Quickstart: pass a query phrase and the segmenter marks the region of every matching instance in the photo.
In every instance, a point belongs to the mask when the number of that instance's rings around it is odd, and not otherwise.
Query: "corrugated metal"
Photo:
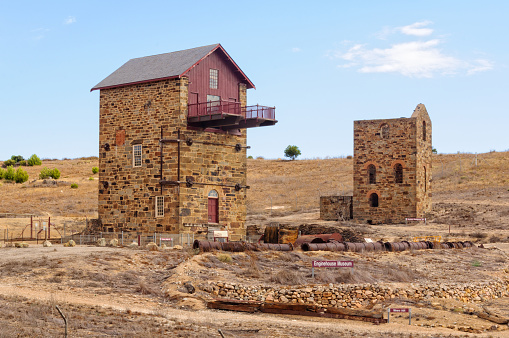
[[[215,51],[190,70],[187,74],[189,78],[189,103],[203,102],[207,102],[207,95],[212,95],[219,96],[222,100],[239,102],[239,84],[243,79],[236,70],[236,69],[220,49],[216,49]],[[212,89],[209,84],[210,74],[210,69],[218,69],[218,84],[217,89]]]

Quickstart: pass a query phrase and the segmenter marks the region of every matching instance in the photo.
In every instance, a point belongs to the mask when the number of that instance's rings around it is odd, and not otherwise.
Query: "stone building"
[[[353,203],[354,217],[357,221],[372,223],[397,223],[404,222],[405,218],[424,217],[426,213],[431,211],[431,190],[432,130],[431,121],[424,105],[419,103],[410,118],[404,118],[354,121],[354,164]]]
[[[223,48],[220,43],[176,52],[132,59],[91,89],[100,90],[99,173],[99,217],[103,231],[111,232],[124,231],[142,233],[164,232],[206,234],[212,230],[228,230],[230,240],[240,240],[245,234],[246,200],[246,128],[275,125],[276,121],[274,107],[247,106],[246,90],[255,86]]]
[[[354,149],[352,218],[359,222],[372,224],[387,223],[402,223],[407,218],[422,218],[431,211],[432,127],[430,118],[424,105],[419,103],[410,118],[404,118],[354,121]],[[338,213],[329,210],[336,205],[342,210],[350,200],[345,196],[338,200],[336,204],[330,204],[330,197],[321,201],[322,219],[334,219]]]

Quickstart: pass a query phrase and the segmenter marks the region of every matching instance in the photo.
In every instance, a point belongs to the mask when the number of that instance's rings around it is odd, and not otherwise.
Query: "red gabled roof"
[[[220,44],[217,44],[180,51],[139,58],[131,59],[90,90],[104,89],[130,85],[141,83],[156,81],[183,76],[204,59],[219,49],[223,53],[246,83],[248,88],[256,88],[250,80]]]

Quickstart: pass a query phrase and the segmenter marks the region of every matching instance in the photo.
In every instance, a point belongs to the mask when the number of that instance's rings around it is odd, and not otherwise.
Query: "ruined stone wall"
[[[352,218],[352,210],[353,206],[352,204],[353,196],[320,196],[320,219],[323,220],[335,221],[340,220],[346,220]]]
[[[416,207],[416,213],[417,217],[426,217],[427,213],[431,212],[432,208],[432,125],[431,121],[424,105],[419,104],[416,108],[412,116],[416,121],[417,130],[416,135],[417,153],[416,176],[417,180],[416,189],[416,198],[417,202]]]
[[[354,121],[354,191],[353,195],[354,217],[357,221],[375,223],[384,223],[403,222],[405,217],[416,217],[416,168],[417,160],[416,129],[416,118],[400,118],[396,119]],[[402,165],[403,177],[402,183],[396,183],[395,166],[398,164]],[[376,183],[372,184],[369,181],[369,165],[374,165],[376,169]],[[378,194],[378,207],[371,207],[369,199],[372,193]]]
[[[237,191],[232,187],[221,186],[217,184],[246,185],[246,153],[244,148],[240,151],[235,151],[234,144],[246,145],[245,131],[236,135],[195,130],[187,127],[188,80],[181,78],[101,90],[100,99],[100,136],[99,215],[105,231],[170,232],[174,233],[189,232],[206,232],[208,227],[208,194],[213,188],[219,195],[219,223],[213,226],[230,231],[231,240],[237,240],[245,234],[246,194],[245,188]],[[164,139],[176,139],[180,128],[181,139],[191,138],[194,142],[189,146],[184,142],[180,142],[180,180],[184,181],[191,176],[196,183],[191,188],[185,185],[160,187],[161,127]],[[163,146],[163,179],[177,181],[178,143],[170,143]],[[133,146],[137,144],[142,144],[142,162],[140,167],[133,166]],[[155,217],[155,196],[164,196],[164,217]],[[245,87],[241,87],[241,103],[245,105]],[[199,143],[205,141],[222,145],[206,145]]]

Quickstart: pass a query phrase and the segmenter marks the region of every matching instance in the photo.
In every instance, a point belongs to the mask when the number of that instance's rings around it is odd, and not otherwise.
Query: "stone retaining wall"
[[[436,299],[453,299],[469,303],[479,302],[502,297],[509,295],[509,279],[503,282],[498,281],[462,284],[432,284],[428,285],[414,284],[404,288],[394,288],[389,285],[381,284],[356,284],[322,285],[304,286],[300,288],[276,288],[268,286],[244,286],[237,284],[213,282],[201,287],[205,291],[211,293],[214,297],[231,299],[290,303],[311,304],[326,307],[351,308],[360,308],[397,298],[409,299],[418,301]]]

